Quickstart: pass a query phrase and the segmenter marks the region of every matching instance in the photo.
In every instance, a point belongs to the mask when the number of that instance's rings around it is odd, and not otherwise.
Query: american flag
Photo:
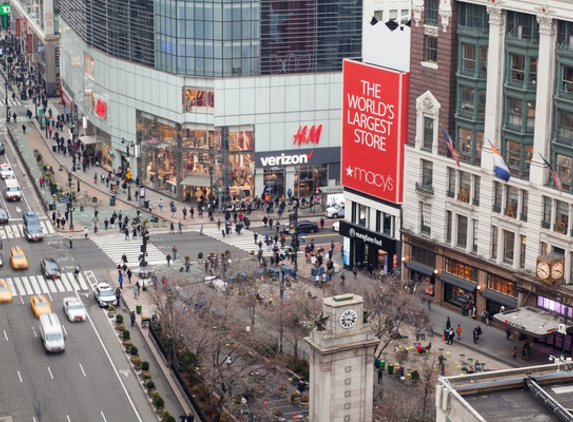
[[[460,152],[456,149],[454,144],[451,138],[445,129],[442,126],[442,131],[447,144],[449,150],[452,157],[455,161],[458,167],[460,168]]]
[[[550,172],[554,180],[555,185],[561,193],[563,189],[562,184],[555,168],[540,154],[541,157],[549,169]]]

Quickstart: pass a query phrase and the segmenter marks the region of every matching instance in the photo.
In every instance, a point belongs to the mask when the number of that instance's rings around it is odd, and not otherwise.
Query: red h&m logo
[[[107,104],[103,101],[99,99],[98,99],[96,103],[96,115],[100,117],[105,120],[106,118],[106,114]]]
[[[307,130],[308,126],[299,126],[297,133],[294,136],[294,140],[293,145],[297,144],[300,145],[303,143],[307,144],[312,143],[319,144],[320,137],[322,128],[322,124],[318,125],[319,126],[312,125],[309,132],[307,137]]]

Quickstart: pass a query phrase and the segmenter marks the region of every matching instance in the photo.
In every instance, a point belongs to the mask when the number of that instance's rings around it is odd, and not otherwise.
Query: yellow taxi
[[[12,302],[12,294],[10,289],[6,280],[0,279],[0,303],[8,303]]]
[[[41,314],[47,314],[52,312],[51,305],[44,295],[33,295],[30,299],[31,308],[36,318],[39,318]]]
[[[26,256],[22,248],[18,246],[15,246],[10,249],[10,259],[11,265],[13,269],[28,269],[28,261]]]

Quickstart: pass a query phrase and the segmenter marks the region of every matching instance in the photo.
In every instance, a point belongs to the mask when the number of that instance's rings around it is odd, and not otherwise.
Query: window
[[[474,219],[473,222],[473,237],[472,235],[473,240],[472,251],[473,253],[477,253],[478,251],[478,220]]]
[[[460,188],[458,194],[458,200],[465,203],[470,203],[471,183],[471,176],[469,173],[461,171],[460,174]]]
[[[539,37],[536,16],[512,11],[508,11],[506,18],[506,29],[508,38],[527,41],[533,41],[538,40]]]
[[[562,82],[561,87],[563,92],[570,94],[573,93],[573,66],[571,66],[563,65],[561,69],[562,75]]]
[[[426,0],[425,5],[426,6],[425,13],[425,24],[437,26],[438,20],[439,0]]]
[[[455,197],[456,185],[456,170],[452,168],[448,168],[448,189],[447,196],[453,198]]]
[[[463,112],[468,114],[473,117],[474,107],[474,96],[475,92],[473,87],[468,87],[462,86],[460,95],[461,99],[460,110]]]
[[[386,213],[384,213],[383,228],[383,233],[391,237],[394,237],[394,221],[395,219],[393,215]]]
[[[367,228],[368,226],[368,221],[369,207],[359,204],[358,219],[358,220],[357,224],[363,227]]]
[[[434,137],[434,118],[424,117],[424,125],[423,144],[422,148],[431,151],[432,149]]]
[[[467,246],[468,224],[468,218],[464,216],[458,214],[457,246],[463,248]]]
[[[462,70],[469,71],[474,74],[476,67],[476,63],[477,55],[476,57],[477,46],[472,44],[462,44],[462,59],[461,63],[462,67]]]
[[[522,194],[521,213],[520,219],[523,221],[527,222],[528,208],[528,191],[526,190],[521,190]]]
[[[540,245],[540,251],[539,255],[546,255],[548,252],[548,244],[545,242],[541,242]]]
[[[487,30],[488,28],[488,22],[486,10],[485,6],[462,2],[458,4],[459,10],[459,25],[466,26],[471,28]]]
[[[510,77],[511,80],[523,82],[525,78],[525,55],[510,54],[510,62],[511,66],[510,68],[511,72]]]
[[[523,142],[532,142],[532,138],[527,138],[523,137],[522,141],[512,140],[506,140],[505,144],[505,154],[506,162],[509,168],[511,175],[526,179],[529,177],[529,173],[533,151],[533,145],[522,143]]]
[[[529,133],[533,133],[534,129],[535,119],[535,101],[532,100],[528,100],[526,104],[526,131]]]
[[[397,17],[398,11],[395,9],[393,9],[389,11],[389,19],[394,21],[397,20],[398,16]]]
[[[509,123],[508,128],[521,132],[521,130],[523,119],[523,106],[524,108],[523,100],[509,97],[508,100],[508,114],[506,124]]]
[[[437,62],[437,37],[432,35],[425,35],[425,43],[424,60],[428,62]]]
[[[383,22],[383,10],[378,10],[374,11],[374,18],[380,22]]]
[[[520,268],[523,269],[525,268],[526,250],[526,246],[527,238],[525,235],[521,235],[521,242],[520,240],[521,245],[520,264]]]
[[[473,201],[473,205],[478,206],[479,206],[480,200],[480,191],[481,177],[476,175],[473,176],[474,180],[474,190]]]
[[[94,78],[94,60],[91,56],[86,53],[84,53],[84,72],[85,76],[93,80]]]
[[[446,215],[446,240],[448,244],[451,244],[452,236],[452,212],[447,210]]]
[[[383,218],[384,213],[380,211],[376,211],[376,232],[380,233],[382,232],[382,228]]]
[[[556,200],[556,211],[554,231],[563,234],[567,233],[569,213],[569,207],[568,203],[562,201]]]
[[[432,187],[433,185],[433,165],[432,161],[422,160],[422,185],[425,187]]]
[[[565,138],[573,138],[573,112],[566,111],[562,110],[559,110],[559,123],[558,134]],[[568,143],[566,141],[562,143]]]
[[[464,279],[468,281],[475,281],[477,278],[477,271],[475,271],[473,267],[467,265],[455,260],[447,258],[446,261],[446,272],[448,273]]]
[[[431,235],[431,205],[423,203],[424,202],[419,202],[421,218],[421,232],[427,235]]]
[[[515,235],[513,232],[504,230],[503,232],[504,234],[504,262],[510,264],[514,263],[513,262],[514,256],[514,247]]]
[[[481,162],[481,158],[483,138],[483,131],[470,129],[469,128],[459,127],[458,130],[458,142],[460,154],[460,160],[475,165],[479,165]],[[463,113],[460,109],[460,114],[464,114]]]
[[[493,274],[489,274],[488,279],[488,288],[506,295],[513,297],[517,297],[517,288],[516,283]]]
[[[493,212],[501,213],[502,195],[502,186],[500,182],[494,182],[494,195]]]
[[[506,206],[504,211],[504,215],[513,218],[517,218],[518,212],[518,207],[519,191],[516,187],[508,186],[506,188]]]
[[[492,242],[491,258],[493,259],[497,259],[498,239],[498,227],[496,226],[492,226]]]
[[[401,24],[406,24],[410,18],[410,10],[408,9],[404,9],[402,10],[401,11],[400,17],[401,19]]]
[[[572,158],[566,155],[558,154],[557,157],[556,170],[559,178],[565,191],[569,191],[571,186],[571,180]]]
[[[412,246],[411,255],[412,260],[423,264],[431,267],[435,267],[435,262],[436,254],[432,251],[415,246]]]
[[[551,225],[552,203],[552,199],[548,197],[544,196],[543,199],[543,214],[542,227],[546,229],[549,229]]]

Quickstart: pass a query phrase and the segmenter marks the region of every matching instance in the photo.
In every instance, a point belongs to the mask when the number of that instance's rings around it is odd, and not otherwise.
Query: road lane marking
[[[35,328],[36,327],[32,327],[33,333],[34,333],[34,337],[38,338],[37,337],[37,334]]]
[[[87,314],[88,320],[99,341],[114,372],[121,385],[126,397],[129,402],[136,417],[139,422],[143,422],[143,421],[123,381],[106,347],[89,314]],[[105,416],[102,410],[101,414],[104,421],[106,421]],[[80,300],[78,292],[76,292],[76,295]]]
[[[34,290],[33,290],[27,277],[23,277],[22,280],[22,282],[26,290],[28,295],[32,295],[34,294]]]
[[[49,301],[53,303],[53,298],[52,298],[50,293],[48,291],[48,295]]]
[[[82,290],[88,290],[88,284],[84,279],[82,274],[80,271],[79,278],[79,283],[81,287]],[[86,276],[87,278],[87,273]]]
[[[54,283],[60,292],[66,291],[64,289],[64,287],[60,279],[56,279],[55,278]]]
[[[79,365],[81,370],[85,378],[86,376],[87,378],[87,376],[82,365],[80,363]]]
[[[38,276],[39,284],[40,282],[41,289],[44,294],[49,293],[48,287],[46,281],[43,276]]]
[[[52,380],[54,379],[53,375],[50,369],[50,367],[47,367],[49,373],[51,378],[52,378]]]
[[[55,282],[54,284],[53,280],[46,280],[46,282],[49,288],[52,293],[56,293],[57,291],[56,287],[55,286]]]
[[[41,291],[40,290],[40,286],[37,280],[36,281],[36,276],[30,276],[30,281],[35,292]]]
[[[20,295],[26,295],[26,292],[24,288],[20,282],[20,279],[18,278],[14,278],[13,281]]]
[[[64,325],[62,323],[62,328],[64,332],[64,333],[67,337],[67,332]]]
[[[70,291],[74,290],[71,286],[66,277],[65,279],[62,274],[60,278],[60,279],[62,283],[63,283],[66,290],[66,291]]]
[[[4,329],[4,334],[6,341],[9,341],[6,331]]]
[[[22,377],[20,373],[20,371],[17,371],[18,376],[21,383],[23,383],[23,381]]]

